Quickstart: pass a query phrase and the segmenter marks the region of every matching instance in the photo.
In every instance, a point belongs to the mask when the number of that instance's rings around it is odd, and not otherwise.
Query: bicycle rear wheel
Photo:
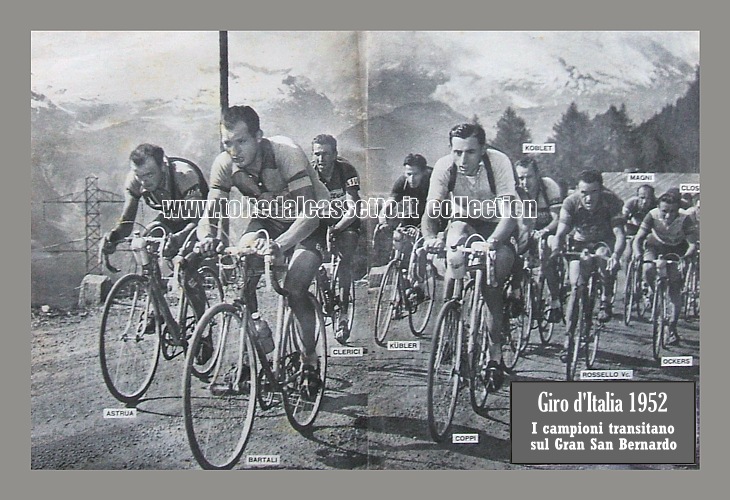
[[[406,304],[410,311],[409,318],[409,324],[411,331],[415,336],[419,336],[423,335],[434,308],[436,297],[436,270],[431,262],[428,262],[426,266],[426,274],[422,283],[419,283],[423,292],[423,296],[417,304]]]
[[[384,274],[378,291],[375,315],[375,323],[374,328],[375,340],[378,345],[384,346],[387,333],[393,319],[402,301],[400,300],[402,289],[399,265],[397,261],[391,261]]]
[[[257,363],[250,332],[254,331],[235,305],[220,303],[207,310],[196,327],[186,358],[183,376],[183,412],[187,437],[193,454],[200,465],[206,469],[229,469],[238,461],[248,441],[254,419],[257,395],[257,385],[252,378],[257,371]],[[214,363],[208,376],[201,377],[197,375],[195,356],[204,338],[209,335],[216,339],[217,351],[213,356]]]
[[[107,387],[113,396],[120,401],[126,403],[136,402],[149,387],[153,379],[159,359],[162,322],[150,292],[149,277],[133,274],[129,274],[118,280],[111,289],[105,303],[101,322],[99,342],[99,355],[103,377]]]
[[[450,428],[453,418],[457,401],[460,381],[461,353],[463,330],[463,324],[461,320],[461,307],[456,300],[450,300],[442,308],[438,317],[429,360],[427,394],[428,422],[430,434],[435,441],[442,442],[445,438]]]
[[[312,294],[307,292],[307,297],[312,303],[315,314],[315,349],[318,359],[319,376],[321,383],[319,389],[315,395],[304,394],[301,380],[302,370],[301,341],[302,331],[300,323],[294,316],[291,309],[287,309],[284,321],[283,337],[279,349],[279,368],[280,382],[283,388],[283,398],[285,412],[290,423],[297,431],[302,432],[310,428],[314,422],[322,404],[326,384],[327,358],[326,332],[320,306]]]
[[[659,361],[663,350],[666,346],[666,337],[668,328],[665,291],[665,284],[659,283],[656,287],[654,294],[652,318],[652,337],[653,355],[655,360]]]

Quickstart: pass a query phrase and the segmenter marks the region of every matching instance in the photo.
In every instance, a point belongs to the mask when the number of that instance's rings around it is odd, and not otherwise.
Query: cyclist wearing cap
[[[224,150],[214,160],[211,170],[209,199],[218,202],[227,199],[233,186],[244,196],[257,200],[274,200],[272,212],[245,217],[246,230],[241,240],[250,240],[250,234],[265,228],[273,239],[272,250],[276,256],[282,252],[292,253],[283,287],[290,293],[289,306],[302,327],[303,359],[303,388],[311,396],[316,395],[321,385],[321,381],[315,348],[315,312],[310,301],[306,299],[307,290],[322,260],[322,256],[317,247],[324,244],[312,234],[319,225],[319,218],[308,216],[300,202],[315,202],[328,199],[328,190],[320,181],[303,150],[290,139],[282,136],[264,138],[258,115],[250,106],[233,106],[222,112],[221,133]],[[217,210],[209,210],[201,220],[197,230],[204,255],[221,249],[222,244],[216,237]],[[296,200],[296,214],[281,213],[280,217],[275,216],[277,200]],[[247,287],[249,293],[245,301],[253,313],[258,311],[255,281]]]
[[[358,241],[361,228],[361,221],[357,213],[356,205],[359,200],[360,181],[358,173],[354,167],[346,160],[338,155],[336,139],[332,135],[320,134],[312,140],[312,164],[319,174],[320,179],[328,189],[331,202],[337,202],[343,208],[341,217],[327,217],[322,219],[317,232],[322,238],[326,238],[328,226],[333,239],[333,250],[339,253],[341,259],[340,267],[343,293],[342,318],[337,328],[335,335],[337,341],[344,344],[350,335],[346,318],[350,300],[348,296],[351,288],[353,260],[358,248]]]
[[[509,201],[517,199],[515,180],[511,162],[505,154],[486,145],[486,133],[480,124],[466,123],[453,127],[448,135],[452,153],[436,161],[431,178],[425,214],[422,219],[422,230],[425,240],[424,246],[427,250],[438,251],[447,250],[447,259],[451,260],[449,251],[465,241],[468,236],[477,233],[485,237],[489,248],[496,251],[495,268],[497,287],[482,286],[487,312],[487,323],[490,339],[488,367],[495,390],[500,388],[504,380],[504,364],[502,358],[503,301],[502,286],[509,274],[516,254],[509,239],[517,226],[516,220],[508,213],[486,214],[470,217],[468,200],[485,201],[494,201],[498,198]],[[453,196],[452,211],[445,236],[440,235],[440,208]],[[454,268],[447,268],[446,297],[454,286]],[[495,203],[500,209],[509,208],[507,203]]]

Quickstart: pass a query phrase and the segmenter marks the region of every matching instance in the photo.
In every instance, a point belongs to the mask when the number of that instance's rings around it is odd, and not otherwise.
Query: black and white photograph
[[[700,244],[700,33],[696,31],[31,31],[31,470],[175,470],[179,469],[314,470],[700,469]],[[589,388],[575,423],[560,390]],[[547,388],[529,409],[556,419],[520,416],[526,386]],[[679,408],[676,387],[689,387]]]

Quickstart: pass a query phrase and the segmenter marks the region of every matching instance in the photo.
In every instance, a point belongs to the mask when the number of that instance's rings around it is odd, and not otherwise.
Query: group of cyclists
[[[380,227],[418,226],[423,243],[413,254],[418,268],[429,254],[445,255],[444,294],[446,298],[465,259],[456,249],[472,235],[481,235],[493,260],[495,284],[481,287],[487,314],[486,324],[489,334],[489,375],[495,390],[502,386],[506,369],[502,355],[504,312],[520,301],[518,286],[512,287],[512,297],[502,293],[506,280],[519,281],[524,259],[529,257],[545,278],[550,294],[545,321],[556,324],[564,319],[560,277],[556,263],[566,250],[585,254],[569,261],[567,273],[571,286],[584,282],[597,266],[603,281],[599,321],[611,320],[615,278],[622,264],[641,257],[646,261],[671,252],[687,260],[696,253],[699,233],[699,195],[687,201],[675,187],[657,197],[651,185],[644,185],[626,202],[604,186],[601,171],[587,170],[579,175],[576,188],[564,198],[558,182],[541,174],[535,157],[524,157],[513,163],[507,155],[487,143],[485,130],[477,123],[455,125],[448,133],[450,151],[431,167],[421,154],[410,153],[404,158],[402,175],[397,178],[378,216]],[[302,386],[315,395],[322,385],[315,347],[315,312],[312,302],[304,297],[324,258],[329,237],[341,260],[343,289],[349,292],[354,258],[365,226],[356,208],[360,195],[360,178],[355,167],[339,156],[336,138],[322,133],[312,140],[311,160],[300,146],[284,136],[264,137],[257,112],[249,106],[232,106],[223,111],[220,124],[223,151],[213,160],[209,180],[195,166],[168,158],[161,147],[142,143],[130,155],[130,170],[125,183],[125,202],[119,222],[104,238],[103,251],[108,254],[131,232],[140,199],[156,210],[161,210],[165,200],[209,200],[205,213],[179,213],[177,218],[158,216],[154,223],[164,225],[171,235],[165,253],[183,255],[186,266],[196,267],[204,259],[223,251],[219,205],[230,198],[233,186],[244,197],[270,201],[297,200],[298,212],[285,216],[243,217],[243,235],[239,243],[288,261],[283,287],[288,292],[291,309],[302,328]],[[182,284],[199,316],[203,313],[206,299],[197,273],[188,273]],[[344,211],[311,217],[301,211],[301,202],[343,201]],[[670,276],[670,296],[675,307],[670,329],[676,339],[682,276],[675,269]],[[512,212],[513,201],[534,202],[537,211],[529,217]],[[655,268],[649,263],[642,268],[647,297],[651,292]],[[251,311],[258,312],[255,282],[250,284],[245,301]],[[495,202],[496,211],[473,213],[473,200]],[[336,326],[336,339],[344,344],[351,333],[345,320]],[[272,238],[268,245],[254,235],[264,228]],[[404,201],[411,201],[411,210],[398,212]],[[416,299],[423,294],[417,281],[413,285]],[[565,360],[568,343],[567,334],[561,359]],[[448,217],[444,216],[444,203],[450,203]],[[346,296],[341,306],[349,307]]]

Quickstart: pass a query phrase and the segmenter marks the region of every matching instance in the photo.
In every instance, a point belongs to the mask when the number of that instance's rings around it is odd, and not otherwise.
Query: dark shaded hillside
[[[448,153],[448,132],[454,125],[469,120],[452,110],[448,105],[434,101],[404,105],[385,115],[374,117],[344,131],[338,136],[338,140],[345,145],[356,144],[360,137],[365,137],[369,148],[384,148],[374,152],[370,158],[377,158],[368,168],[368,191],[380,193],[388,190],[400,173],[403,159],[409,152],[420,153],[426,157],[430,165],[434,164],[438,158]]]
[[[660,112],[636,128],[636,135],[639,146],[639,160],[640,170],[654,172],[700,172],[700,159],[699,155],[700,137],[699,113],[700,107],[700,92],[699,70],[697,70],[696,80],[691,84],[686,94],[677,100],[676,104],[667,106]]]

